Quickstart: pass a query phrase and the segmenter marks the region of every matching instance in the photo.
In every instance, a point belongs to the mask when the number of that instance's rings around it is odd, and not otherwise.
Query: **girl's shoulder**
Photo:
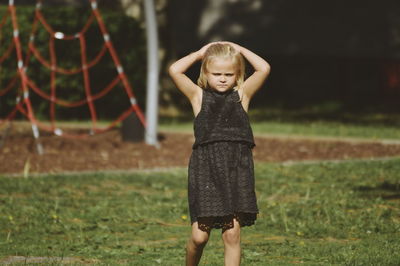
[[[243,93],[243,89],[244,88],[240,87],[236,89],[237,94],[238,94],[240,99],[242,99]]]
[[[201,109],[201,108],[203,101],[204,90],[199,87],[200,89],[196,91],[196,92],[190,100],[193,110],[195,117],[197,116]]]
[[[243,108],[246,113],[248,112],[249,105],[251,98],[248,97],[244,92],[244,91],[243,87],[240,87],[236,90],[239,98],[239,102],[240,102]]]

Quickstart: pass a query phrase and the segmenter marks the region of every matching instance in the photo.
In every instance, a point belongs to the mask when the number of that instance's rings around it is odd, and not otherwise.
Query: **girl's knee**
[[[224,243],[225,244],[232,245],[236,245],[240,243],[240,229],[235,227],[230,229],[229,229],[223,232],[222,236]]]
[[[204,233],[198,233],[192,234],[191,239],[192,243],[197,247],[204,247],[208,241],[209,237],[209,235],[208,234],[203,232]]]

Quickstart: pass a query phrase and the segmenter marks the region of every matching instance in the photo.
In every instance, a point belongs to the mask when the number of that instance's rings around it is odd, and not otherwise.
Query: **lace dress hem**
[[[257,217],[257,213],[243,212],[237,212],[228,215],[220,216],[216,216],[198,217],[193,220],[192,223],[198,222],[198,228],[203,231],[207,232],[213,229],[222,229],[223,232],[234,227],[234,219],[236,219],[241,227],[250,226],[254,224]]]

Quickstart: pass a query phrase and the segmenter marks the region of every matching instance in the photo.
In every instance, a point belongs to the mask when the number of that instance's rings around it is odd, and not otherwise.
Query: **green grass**
[[[400,115],[394,114],[391,115],[375,114],[356,115],[352,114],[343,115],[343,121],[317,117],[323,112],[319,109],[309,111],[305,114],[305,110],[291,111],[286,111],[271,109],[255,109],[249,114],[253,131],[257,135],[305,137],[338,138],[350,138],[372,140],[400,140]],[[168,117],[164,116],[160,117],[159,130],[163,132],[178,132],[193,133],[193,126],[191,114],[186,114],[186,116],[178,117]],[[62,128],[69,130],[73,128],[91,128],[92,125],[90,121],[59,121],[57,125]],[[112,122],[103,120],[99,120],[96,126],[101,127],[107,126]],[[27,122],[22,122],[21,125],[29,126]]]
[[[382,125],[378,126],[358,125],[335,122],[322,121],[304,122],[287,122],[265,121],[263,122],[253,122],[251,123],[253,130],[256,135],[292,136],[311,137],[325,137],[354,138],[380,140],[385,139],[400,140],[400,131],[398,127],[392,126],[386,126]],[[193,132],[193,127],[192,123],[187,122],[164,123],[159,126],[160,130],[168,132]]]
[[[335,122],[318,121],[297,123],[291,122],[275,122],[272,121],[268,122],[261,122],[253,123],[253,129],[256,134],[268,134],[285,135],[306,136],[315,137],[313,136],[330,137],[353,138],[380,139],[395,139],[400,140],[400,131],[398,127],[386,126],[382,125],[378,126],[358,125]]]
[[[250,120],[255,134],[260,135],[315,137],[321,137],[374,139],[379,139],[400,140],[400,113],[396,112],[390,112],[382,113],[377,111],[367,110],[355,110],[346,112],[341,104],[333,102],[327,102],[323,103],[310,105],[293,109],[288,108],[268,106],[263,108],[250,109],[249,114]],[[160,129],[164,131],[170,131],[174,132],[178,131],[189,132],[193,132],[192,117],[191,113],[184,113],[178,117],[169,117],[164,115],[160,117]]]
[[[103,265],[125,264],[130,265],[183,265],[184,248],[189,232],[189,223],[187,219],[186,182],[186,169],[176,169],[164,172],[140,173],[105,173],[41,176],[27,178],[1,176],[0,181],[0,259],[10,256],[35,256],[76,257]],[[279,164],[256,164],[256,186],[260,214],[256,225],[242,230],[243,265],[288,265],[300,263],[307,265],[400,265],[400,158],[386,161],[371,161],[283,165]],[[213,231],[200,265],[223,265],[223,247],[219,231]]]

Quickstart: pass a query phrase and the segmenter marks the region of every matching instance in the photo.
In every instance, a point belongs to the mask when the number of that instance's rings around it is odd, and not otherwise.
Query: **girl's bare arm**
[[[191,65],[192,65],[197,61],[201,60],[203,58],[204,54],[207,49],[212,43],[211,43],[204,46],[199,50],[188,55],[180,59],[174,63],[169,67],[169,74],[180,91],[193,103],[194,98],[201,95],[201,88],[190,80],[185,73]]]
[[[200,88],[194,83],[189,79],[185,73],[191,65],[192,65],[197,61],[202,59],[198,51],[190,54],[180,59],[174,63],[169,67],[169,74],[177,87],[189,100],[192,100],[198,92]]]
[[[250,100],[258,89],[261,87],[265,80],[268,76],[270,72],[270,65],[262,58],[246,48],[234,43],[228,42],[231,45],[244,56],[245,59],[251,64],[254,69],[254,73],[249,77],[245,81],[240,89],[241,89],[243,94],[244,100],[250,101]]]

